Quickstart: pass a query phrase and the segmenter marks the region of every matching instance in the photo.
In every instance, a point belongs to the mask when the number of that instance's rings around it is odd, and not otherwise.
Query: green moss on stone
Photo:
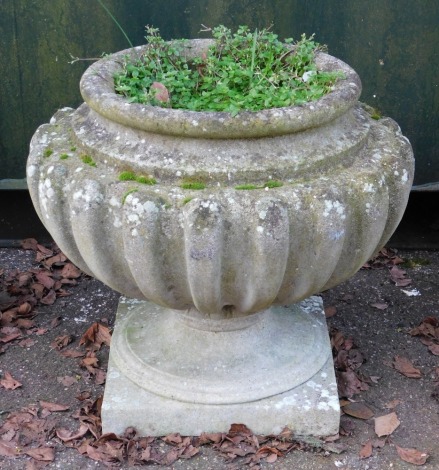
[[[62,160],[64,160],[70,157],[69,156],[67,153],[62,153],[64,154],[61,154],[59,158]]]
[[[189,182],[184,182],[179,186],[183,189],[196,190],[202,190],[206,188],[206,186],[204,183],[200,182],[193,181],[191,182],[187,181]]]
[[[138,176],[135,176],[135,181],[142,184],[150,185],[154,185],[158,182],[153,178],[142,175]]]
[[[256,185],[252,184],[243,184],[235,187],[236,190],[254,190],[259,188]]]
[[[94,161],[91,156],[84,154],[85,155],[81,155],[81,159],[83,163],[93,167],[96,167],[96,163]]]
[[[125,203],[126,199],[129,195],[138,191],[138,189],[136,188],[131,188],[124,193],[122,197],[122,206]]]
[[[269,181],[264,184],[264,187],[269,188],[273,188],[282,187],[283,185],[283,183],[279,181]]]
[[[45,158],[49,157],[53,154],[53,150],[50,148],[46,148],[43,154],[43,155]]]

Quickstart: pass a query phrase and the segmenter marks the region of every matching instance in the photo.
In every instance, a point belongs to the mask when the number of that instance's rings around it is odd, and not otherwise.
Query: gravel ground
[[[438,381],[439,356],[434,356],[418,338],[408,334],[409,330],[420,324],[425,317],[432,316],[439,317],[439,253],[423,251],[400,251],[399,256],[406,260],[412,260],[412,267],[404,268],[412,282],[408,287],[397,287],[390,277],[388,266],[381,269],[363,269],[347,282],[322,294],[325,306],[335,307],[335,315],[328,319],[328,326],[339,329],[345,337],[350,337],[366,359],[361,371],[375,380],[367,390],[354,398],[368,405],[376,417],[395,412],[401,422],[382,448],[374,448],[371,457],[360,460],[359,453],[367,440],[376,440],[374,429],[374,418],[364,420],[344,416],[343,420],[349,435],[341,436],[337,443],[341,453],[329,452],[293,451],[272,464],[262,463],[260,468],[305,470],[338,469],[409,469],[415,466],[400,460],[395,445],[406,448],[415,448],[430,455],[422,469],[439,469],[439,399],[432,396]],[[0,374],[9,371],[23,386],[12,391],[0,387],[0,425],[11,413],[44,401],[69,405],[69,411],[51,414],[58,428],[78,429],[78,421],[71,416],[81,406],[76,396],[87,390],[93,398],[103,394],[103,386],[96,384],[94,378],[78,365],[78,360],[63,356],[49,345],[60,335],[72,335],[75,341],[68,347],[76,346],[87,328],[97,321],[109,326],[113,325],[119,295],[93,278],[82,277],[77,286],[68,288],[71,296],[59,298],[53,305],[39,306],[36,321],[39,328],[48,328],[46,333],[31,335],[35,343],[25,348],[14,341],[0,357]],[[63,445],[59,439],[50,436],[48,443],[55,449],[55,460],[44,467],[50,469],[99,469],[108,468],[102,463],[83,456],[76,450]],[[191,459],[178,461],[167,468],[178,469],[226,469],[230,467],[221,455],[209,446],[201,447],[201,453]],[[0,249],[0,267],[7,271],[16,268],[23,271],[34,265],[34,252],[17,249]],[[395,356],[407,357],[422,373],[421,379],[407,378],[390,366]],[[39,463],[24,455],[16,458],[0,457],[0,467],[5,470],[41,468]],[[109,349],[105,347],[98,352],[101,367],[105,367]],[[62,381],[62,377],[75,377],[74,384],[66,386]],[[62,319],[56,327],[51,326],[57,316]],[[399,404],[389,409],[389,403],[399,399]],[[416,288],[420,295],[407,295]],[[371,304],[382,304],[382,310]],[[238,460],[233,468],[241,468]]]

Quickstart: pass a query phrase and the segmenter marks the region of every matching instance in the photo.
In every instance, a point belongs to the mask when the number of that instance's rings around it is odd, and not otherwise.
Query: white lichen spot
[[[264,228],[261,226],[257,226],[256,231],[257,229],[257,232],[262,234],[264,232]]]
[[[314,390],[318,390],[322,388],[322,385],[315,382],[311,380],[309,380],[306,384],[306,385]]]
[[[338,200],[334,201],[329,200],[325,200],[324,202],[325,206],[323,213],[324,218],[329,216],[331,212],[335,212],[343,221],[345,218],[345,211],[344,207]]]
[[[136,214],[129,214],[127,217],[128,221],[136,224],[137,226],[140,222],[140,220],[138,215]]]
[[[121,204],[118,199],[114,196],[112,196],[109,201],[110,205],[114,207],[120,207],[121,205]]]
[[[151,201],[148,201],[143,204],[143,208],[145,212],[154,213],[158,213],[159,210],[157,206]]]
[[[53,189],[53,187],[52,189],[51,187],[47,189],[46,194],[49,199],[53,198],[53,197],[55,193]]]
[[[83,169],[83,167],[79,167],[74,171],[77,173],[81,172]]]
[[[113,224],[115,228],[118,228],[122,226],[122,223],[119,217],[116,216],[114,220]]]
[[[363,189],[363,191],[368,193],[372,193],[374,192],[374,188],[373,184],[369,183],[365,183]]]
[[[402,182],[405,183],[408,181],[408,173],[406,169],[404,169],[403,172],[402,178]]]
[[[47,174],[51,174],[53,172],[54,168],[54,166],[50,166],[47,171]]]
[[[183,174],[182,173],[179,169],[176,173],[176,176],[179,177]]]
[[[137,229],[132,229],[131,231],[131,235],[134,237],[138,236],[139,234]]]
[[[51,183],[50,179],[46,178],[44,182],[44,186],[47,188],[50,188],[51,187]]]
[[[267,212],[265,211],[260,211],[259,214],[259,218],[263,220],[266,218]]]
[[[396,170],[395,169],[394,174],[395,176],[399,176],[399,172]]]
[[[194,120],[191,121],[193,122],[191,122],[194,127],[197,127],[199,125],[198,121]]]
[[[29,165],[27,168],[27,176],[31,178],[32,177],[33,177],[37,169],[36,165]]]

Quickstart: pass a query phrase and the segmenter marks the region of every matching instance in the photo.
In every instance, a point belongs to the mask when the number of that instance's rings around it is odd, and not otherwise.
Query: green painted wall
[[[439,181],[439,55],[436,48],[439,43],[439,2],[435,0],[172,0],[165,1],[136,0],[103,0],[136,45],[143,43],[144,25],[149,24],[159,27],[165,37],[199,37],[200,24],[212,26],[222,23],[232,27],[242,24],[260,28],[272,24],[281,37],[299,37],[302,32],[309,34],[316,33],[317,40],[328,45],[330,53],[343,59],[356,69],[363,81],[363,99],[397,121],[414,146],[416,159],[416,184]],[[29,140],[38,125],[49,120],[56,109],[65,106],[76,107],[81,101],[77,82],[88,63],[84,62],[69,64],[70,56],[94,57],[128,47],[125,38],[96,0],[0,0],[0,128],[0,178],[23,178]]]

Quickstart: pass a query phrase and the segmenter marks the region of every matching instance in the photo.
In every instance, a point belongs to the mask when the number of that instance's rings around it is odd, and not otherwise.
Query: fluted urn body
[[[126,55],[141,54],[141,48],[108,56],[91,66],[82,77],[81,90],[85,102],[76,110],[65,108],[37,130],[32,140],[27,170],[29,189],[39,216],[61,249],[82,269],[128,297],[150,301],[166,309],[181,310],[185,327],[212,332],[245,329],[239,318],[279,306],[290,305],[348,279],[388,240],[403,215],[413,177],[413,154],[410,144],[392,119],[373,120],[366,107],[358,102],[362,87],[358,76],[348,65],[324,53],[317,54],[317,67],[322,70],[340,70],[344,75],[331,92],[319,100],[298,106],[237,114],[175,110],[130,103],[114,92],[113,78]],[[198,391],[196,384],[180,394],[183,401],[218,404],[233,385],[209,389],[213,400],[200,398],[209,387],[206,381]],[[248,402],[292,388],[291,382],[262,393],[251,393]],[[189,41],[188,54],[197,55],[207,46],[204,40]],[[144,385],[166,397],[167,378],[164,385]],[[124,171],[135,175],[129,182],[119,179]],[[231,403],[246,399],[230,392]],[[133,370],[130,380],[142,381]],[[130,358],[118,360],[123,368]],[[229,329],[227,320],[236,321]]]
[[[76,110],[61,110],[48,125],[40,126],[32,141],[27,171],[30,192],[40,217],[61,248],[82,269],[127,296],[149,300],[170,308],[183,310],[194,307],[202,313],[215,314],[223,310],[241,315],[262,310],[272,305],[290,304],[335,285],[351,276],[378,249],[387,241],[399,222],[406,204],[413,174],[413,160],[411,146],[391,119],[373,120],[358,102],[361,86],[358,75],[344,63],[326,54],[318,54],[318,67],[328,70],[341,70],[345,76],[326,97],[302,106],[241,113],[234,117],[226,113],[199,112],[165,109],[130,103],[114,92],[112,76],[121,66],[125,51],[97,62],[86,71],[80,84],[85,103]],[[118,179],[123,170],[154,178],[158,184],[150,185]],[[205,184],[202,190],[182,189],[186,181]],[[203,41],[194,41],[193,55],[203,47]]]

